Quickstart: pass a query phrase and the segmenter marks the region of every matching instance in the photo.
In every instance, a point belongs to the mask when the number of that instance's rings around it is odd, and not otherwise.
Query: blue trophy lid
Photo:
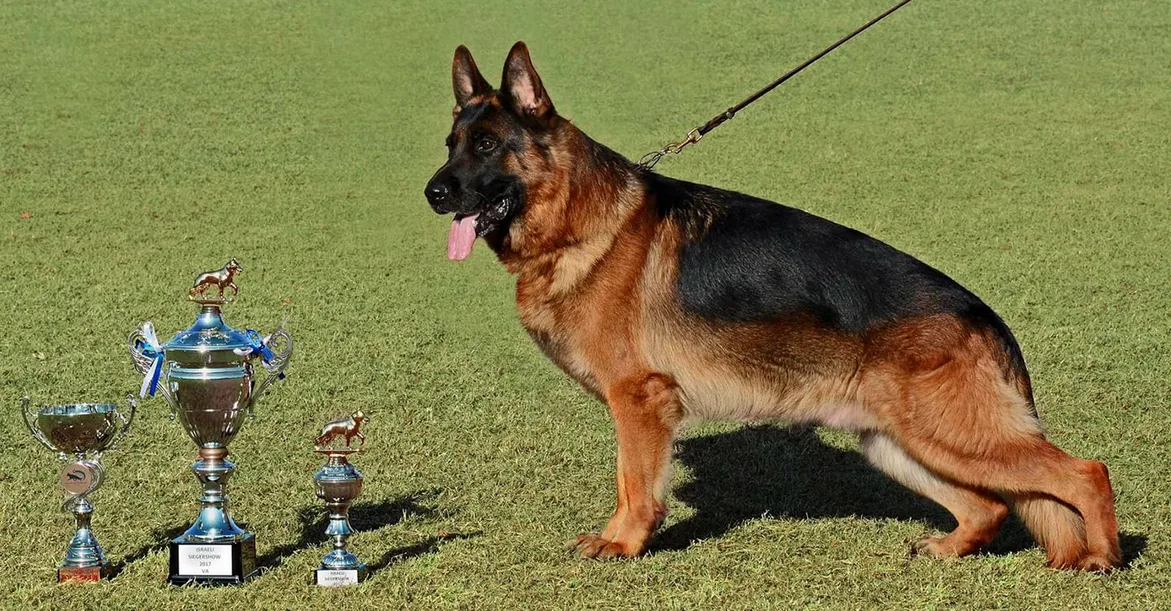
[[[249,348],[251,345],[245,332],[230,327],[223,319],[219,306],[204,304],[196,321],[191,327],[178,333],[161,346],[168,355],[175,351],[213,352],[228,351]]]

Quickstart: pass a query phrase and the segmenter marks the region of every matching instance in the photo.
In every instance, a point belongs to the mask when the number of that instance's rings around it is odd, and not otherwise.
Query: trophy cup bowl
[[[62,454],[73,455],[105,451],[126,423],[119,421],[118,405],[106,403],[79,403],[57,405],[41,408],[37,411],[34,423],[26,422],[38,437],[43,437],[45,442],[52,450]]]
[[[60,483],[70,496],[62,506],[63,510],[73,512],[75,519],[75,533],[66,551],[63,563],[58,567],[58,581],[96,581],[109,576],[110,564],[92,531],[91,518],[93,507],[88,498],[101,484],[106,472],[100,461],[102,453],[114,447],[127,432],[136,414],[137,403],[131,394],[128,398],[129,415],[124,414],[114,403],[76,403],[33,408],[28,397],[23,398],[21,410],[24,421],[31,434],[46,447],[69,462],[61,474]]]
[[[242,271],[234,259],[221,270],[200,275],[188,298],[201,306],[195,324],[160,345],[150,321],[143,324],[128,337],[128,346],[138,372],[144,375],[142,395],[160,393],[171,406],[172,413],[198,448],[199,457],[191,467],[202,486],[200,515],[182,535],[171,541],[170,584],[239,584],[256,576],[255,536],[239,527],[231,517],[225,486],[236,466],[228,458],[228,447],[258,400],[272,383],[283,378],[293,350],[292,337],[281,327],[264,338],[254,331],[231,328],[223,319],[221,306],[232,302],[235,292],[234,276]],[[206,297],[206,290],[218,285],[219,297]],[[224,298],[224,288],[233,288],[233,295]]]
[[[175,365],[169,370],[168,377],[171,382],[171,393],[174,398],[176,415],[184,429],[198,447],[227,447],[238,432],[252,403],[253,374],[246,365],[217,368],[186,368]]]

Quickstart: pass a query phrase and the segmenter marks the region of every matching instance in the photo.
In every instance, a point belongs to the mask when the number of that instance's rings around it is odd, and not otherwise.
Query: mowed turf
[[[448,220],[432,214],[421,195],[424,182],[443,161],[451,108],[450,57],[457,44],[467,44],[493,83],[510,44],[525,39],[558,109],[590,134],[632,158],[672,140],[887,7],[884,0],[674,3],[234,2],[8,2],[0,9],[0,403],[0,604],[10,608],[276,609],[281,608],[999,608],[1142,609],[1171,607],[1171,410],[1171,239],[1171,81],[1171,4],[1162,1],[920,0],[825,59],[660,169],[663,173],[783,201],[873,234],[951,274],[1001,312],[1021,341],[1048,433],[1063,449],[1110,466],[1129,569],[1104,577],[1052,571],[1019,526],[1011,526],[987,554],[955,562],[908,557],[909,542],[934,529],[951,529],[950,517],[866,467],[851,436],[827,431],[715,424],[695,427],[678,443],[669,519],[649,556],[625,562],[581,561],[563,551],[565,540],[601,528],[613,506],[615,442],[606,408],[585,395],[533,347],[514,314],[512,280],[482,245],[463,265],[444,260]],[[167,540],[196,516],[195,449],[160,399],[144,402],[129,437],[105,458],[109,481],[95,497],[94,527],[120,574],[97,586],[57,586],[54,573],[72,529],[55,485],[60,462],[30,438],[15,411],[20,394],[39,402],[114,400],[138,388],[123,338],[147,318],[167,337],[194,320],[185,292],[196,272],[219,267],[232,255],[244,265],[239,300],[225,312],[229,323],[267,330],[286,319],[297,345],[289,377],[266,396],[231,448],[239,467],[230,487],[235,514],[256,534],[265,575],[243,588],[181,589],[164,586]],[[304,582],[326,549],[311,477],[319,464],[310,440],[324,420],[358,409],[370,414],[368,451],[354,460],[367,478],[351,547],[377,569],[369,583],[344,591],[318,591]]]

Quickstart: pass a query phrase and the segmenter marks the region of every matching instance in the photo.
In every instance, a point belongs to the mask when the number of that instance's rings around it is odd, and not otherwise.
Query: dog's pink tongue
[[[453,220],[450,230],[447,247],[447,255],[449,260],[456,261],[461,261],[467,258],[472,250],[476,236],[475,229],[475,224],[478,214]]]

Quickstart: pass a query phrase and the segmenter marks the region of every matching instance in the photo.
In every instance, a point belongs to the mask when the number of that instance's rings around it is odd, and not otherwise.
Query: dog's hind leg
[[[581,556],[595,558],[626,557],[637,556],[645,550],[650,537],[666,516],[665,494],[670,472],[671,453],[675,434],[682,416],[676,385],[670,377],[655,372],[629,378],[611,387],[605,394],[614,419],[618,443],[617,479],[618,495],[617,509],[601,535],[586,534],[578,537],[573,545]]]
[[[889,370],[874,376],[871,397],[885,396],[884,405],[873,406],[884,414],[885,430],[910,456],[933,472],[967,487],[994,491],[1011,501],[1036,537],[1047,547],[1050,566],[1098,571],[1118,566],[1121,561],[1112,491],[1105,464],[1072,457],[1045,439],[1028,397],[1024,396],[980,337],[971,337],[967,344],[948,349],[947,358],[928,368]]]
[[[866,432],[860,436],[862,452],[874,466],[899,483],[943,506],[956,518],[957,526],[952,532],[944,536],[923,538],[913,545],[912,551],[935,557],[964,556],[976,552],[993,539],[1009,513],[1008,505],[994,494],[961,486],[943,479],[928,470],[912,458],[888,436],[875,432]]]
[[[926,457],[924,461],[934,469],[968,484],[986,486],[1012,499],[1025,523],[1047,550],[1050,565],[1056,568],[1078,568],[1091,571],[1102,571],[1118,566],[1121,561],[1112,492],[1105,466],[1100,462],[1080,460],[1067,454],[1041,437],[1030,440],[1006,440],[987,456],[967,456],[944,444],[916,442],[911,451]]]

